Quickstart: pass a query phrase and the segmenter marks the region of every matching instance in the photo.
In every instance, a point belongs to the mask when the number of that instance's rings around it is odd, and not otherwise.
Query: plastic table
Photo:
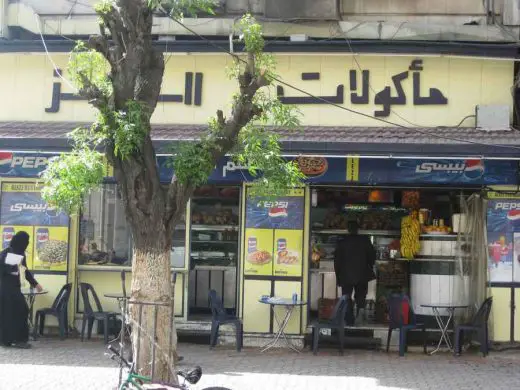
[[[434,314],[436,320],[441,332],[441,337],[437,346],[430,354],[434,354],[440,350],[444,340],[444,342],[450,351],[453,351],[453,346],[448,336],[448,330],[449,326],[453,319],[454,315],[456,309],[466,309],[469,305],[443,304],[424,304],[420,306],[426,308],[431,308]],[[449,315],[445,323],[440,313],[440,309],[444,309],[448,311]]]
[[[271,341],[262,347],[261,352],[265,352],[275,346],[279,339],[282,337],[289,348],[298,353],[302,352],[290,342],[286,335],[285,330],[290,320],[292,314],[295,308],[305,306],[307,302],[299,300],[295,302],[291,299],[272,297],[265,299],[260,299],[259,302],[261,303],[270,305],[275,319],[279,327],[277,332]],[[283,307],[285,310],[283,317],[278,316],[275,309],[277,307]]]

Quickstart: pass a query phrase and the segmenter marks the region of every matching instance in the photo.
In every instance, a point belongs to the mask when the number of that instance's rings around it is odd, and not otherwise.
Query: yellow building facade
[[[323,277],[321,299],[336,298],[335,280],[330,294],[325,291],[332,272],[313,271],[311,258],[316,227],[312,217],[320,191],[333,192],[334,188],[363,188],[381,186],[401,191],[408,186],[418,189],[429,186],[466,187],[473,192],[486,185],[513,185],[511,161],[491,160],[489,171],[504,169],[504,180],[498,175],[492,183],[483,176],[473,178],[469,174],[469,161],[479,160],[483,171],[489,169],[483,155],[469,153],[468,145],[457,154],[457,145],[447,145],[445,155],[442,142],[424,152],[410,134],[417,128],[416,136],[434,139],[442,129],[445,138],[466,138],[476,125],[475,111],[477,106],[501,106],[513,116],[511,89],[514,78],[514,62],[506,59],[467,58],[438,55],[423,56],[374,54],[366,55],[294,53],[276,55],[278,75],[290,86],[273,84],[267,92],[278,97],[285,103],[299,106],[303,128],[321,128],[310,142],[304,132],[290,136],[293,141],[323,144],[344,142],[342,134],[330,141],[331,134],[355,128],[359,137],[379,131],[383,134],[388,130],[389,150],[402,142],[409,144],[409,155],[395,165],[395,173],[387,167],[398,158],[371,148],[373,138],[362,141],[366,151],[347,149],[333,154],[312,150],[287,153],[288,159],[307,154],[309,158],[317,158],[326,168],[307,182],[298,194],[281,201],[286,210],[294,202],[299,220],[292,225],[263,225],[252,217],[258,213],[247,196],[247,170],[227,160],[217,167],[209,183],[219,190],[198,193],[187,206],[185,222],[176,230],[172,252],[172,271],[177,274],[175,289],[175,311],[180,329],[203,329],[208,323],[207,291],[217,286],[227,308],[243,320],[245,333],[252,336],[277,332],[277,324],[268,306],[259,301],[262,296],[298,297],[309,304],[294,311],[287,332],[300,338],[306,333],[318,299],[311,281]],[[45,142],[35,145],[29,139],[63,139],[64,129],[95,120],[95,111],[84,101],[75,96],[66,71],[68,55],[60,53],[2,53],[0,57],[1,103],[0,120],[8,132],[10,127],[21,129],[19,147],[0,145],[1,210],[20,184],[20,200],[28,193],[37,192],[37,176],[46,166],[46,159],[63,150]],[[7,218],[0,227],[3,232],[32,229],[33,245],[32,260],[37,279],[50,293],[37,299],[36,308],[50,306],[63,283],[92,283],[102,300],[104,310],[118,311],[117,302],[103,295],[121,291],[120,272],[131,273],[131,239],[115,186],[109,179],[100,191],[90,196],[81,215],[70,216],[66,223],[58,223],[51,218],[45,228],[52,239],[67,243],[67,261],[53,266],[42,265],[36,245],[39,226],[28,217],[27,225],[16,225]],[[186,128],[202,128],[217,110],[229,111],[231,98],[236,89],[236,82],[227,78],[225,69],[232,65],[232,58],[220,54],[168,53],[161,98],[153,117],[154,129],[182,131]],[[510,325],[495,313],[493,317],[494,340],[509,340]],[[510,299],[509,289],[495,286],[492,290],[495,311],[505,308]],[[75,291],[70,303],[70,324],[81,317],[82,303]],[[259,265],[249,261],[253,241],[255,250],[268,253],[273,262]],[[288,265],[275,259],[285,247],[294,252],[293,264]],[[222,223],[204,223],[205,210],[218,209]],[[216,265],[193,262],[203,256],[220,256],[227,260]],[[397,170],[409,167],[402,162],[414,160],[422,168],[411,167],[414,177]],[[456,175],[454,180],[441,176],[426,176],[434,169]],[[270,219],[278,212],[276,204],[267,211]],[[166,183],[171,171],[161,165]],[[39,127],[38,134],[28,134],[36,123]],[[181,138],[185,140],[198,136],[196,132]],[[215,248],[208,243],[216,241],[223,246]],[[226,289],[234,281],[234,288]]]

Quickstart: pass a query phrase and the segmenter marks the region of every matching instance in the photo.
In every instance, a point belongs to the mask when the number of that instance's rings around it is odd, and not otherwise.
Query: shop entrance
[[[453,228],[453,220],[460,212],[460,197],[472,192],[458,189],[423,189],[340,187],[312,187],[310,251],[309,319],[323,318],[329,315],[336,298],[342,295],[341,288],[337,286],[334,268],[334,254],[337,243],[347,234],[347,223],[351,220],[357,221],[360,229],[358,234],[369,236],[376,253],[375,271],[376,277],[368,286],[365,326],[382,325],[388,321],[388,314],[386,297],[393,292],[404,293],[410,296],[416,313],[434,322],[430,309],[421,308],[422,304],[445,302],[453,302],[464,298],[457,295],[464,287],[456,285],[455,264],[458,252],[457,227]],[[416,215],[421,222],[420,249],[413,259],[405,259],[400,244],[402,218],[410,214],[413,209],[421,211]]]
[[[208,294],[210,290],[215,290],[223,302],[225,309],[231,314],[236,314],[237,288],[237,269],[239,254],[239,224],[241,189],[237,186],[220,187],[208,185],[196,190],[190,202],[189,213],[190,217],[186,225],[189,230],[187,249],[189,247],[188,308],[188,321],[211,320],[211,310],[209,305]]]

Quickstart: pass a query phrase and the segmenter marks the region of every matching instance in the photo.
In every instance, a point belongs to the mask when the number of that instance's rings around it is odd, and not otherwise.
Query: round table
[[[26,300],[29,309],[28,316],[28,320],[30,335],[32,334],[32,338],[35,339],[37,338],[37,330],[34,326],[34,319],[33,314],[34,304],[36,296],[49,294],[45,289],[40,292],[36,291],[37,290],[30,288],[32,289],[23,289],[22,292]]]
[[[279,327],[278,332],[273,337],[271,341],[262,347],[261,352],[264,352],[275,346],[282,335],[286,344],[289,348],[298,353],[302,352],[290,342],[285,332],[285,328],[286,328],[293,312],[296,307],[301,307],[308,304],[306,303],[308,302],[299,300],[295,301],[291,299],[272,297],[267,298],[262,298],[258,301],[261,303],[270,305],[275,319]],[[278,306],[285,308],[285,314],[282,319],[277,316],[275,308]]]
[[[436,320],[441,332],[441,337],[438,344],[436,349],[429,354],[433,354],[439,351],[444,341],[449,350],[453,351],[453,347],[451,342],[447,334],[449,326],[453,319],[455,310],[458,309],[464,309],[468,308],[468,305],[450,304],[422,304],[421,307],[427,308],[431,308],[434,314]],[[447,310],[449,314],[447,319],[445,323],[440,313],[441,309]]]

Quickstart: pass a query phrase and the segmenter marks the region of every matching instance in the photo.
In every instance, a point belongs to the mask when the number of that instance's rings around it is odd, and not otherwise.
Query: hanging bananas
[[[419,253],[420,249],[420,239],[421,227],[417,211],[413,211],[410,215],[402,218],[401,225],[401,233],[400,248],[401,254],[405,259],[411,260]]]

